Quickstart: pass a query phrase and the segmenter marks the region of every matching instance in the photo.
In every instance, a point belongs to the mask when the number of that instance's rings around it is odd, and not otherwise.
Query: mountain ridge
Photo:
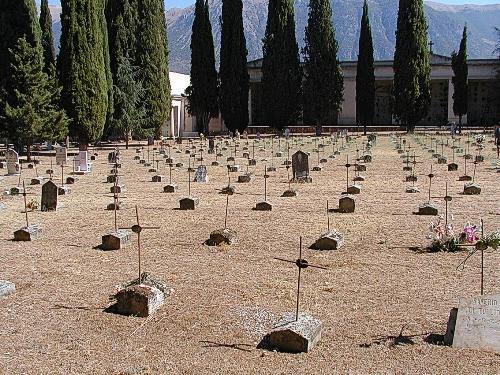
[[[464,24],[467,23],[469,32],[468,47],[469,58],[493,58],[497,39],[493,26],[499,26],[500,14],[500,4],[484,5],[449,5],[427,0],[424,5],[429,27],[429,35],[434,44],[434,52],[448,57],[454,49],[458,49]],[[190,66],[190,39],[192,23],[194,18],[194,5],[184,8],[172,8],[166,11],[166,19],[169,42],[169,64],[172,71],[189,74]],[[343,61],[357,60],[357,47],[363,0],[331,0],[334,26],[339,47],[339,59]],[[398,0],[369,0],[370,16],[376,60],[391,60],[394,53]],[[249,61],[262,57],[262,39],[264,35],[267,17],[267,0],[243,0],[244,24]],[[299,47],[303,48],[304,30],[307,23],[308,0],[295,0],[296,35]],[[211,18],[217,63],[220,49],[220,29],[219,20],[221,16],[222,0],[209,0]],[[60,34],[59,7],[50,6],[54,20],[54,33],[57,47]]]

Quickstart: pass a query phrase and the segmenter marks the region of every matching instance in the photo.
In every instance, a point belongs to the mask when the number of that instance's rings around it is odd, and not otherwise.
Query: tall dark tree
[[[295,124],[300,114],[301,100],[302,71],[300,66],[299,53],[295,35],[294,2],[290,0],[269,0],[268,11],[268,16],[263,44],[263,64],[262,68],[263,98],[263,116],[269,126],[279,129]]]
[[[243,6],[241,0],[223,0],[222,5],[221,30],[220,71],[220,106],[222,117],[227,128],[231,131],[237,130],[242,131],[247,128],[249,119],[248,108],[249,77],[247,69],[247,54],[246,41],[244,33],[242,12]]]
[[[62,90],[62,103],[71,121],[70,132],[79,138],[81,148],[85,149],[89,141],[94,141],[101,137],[107,116],[109,92],[106,71],[105,44],[105,36],[103,32],[103,22],[104,0],[61,0],[62,9],[61,18],[62,30],[58,63],[58,68]]]
[[[371,30],[368,13],[368,5],[366,0],[364,2],[361,23],[359,42],[356,83],[356,111],[357,123],[363,125],[365,135],[366,135],[367,125],[371,125],[373,121],[375,106],[375,75],[374,70],[373,43]]]
[[[157,137],[161,134],[161,128],[169,118],[171,109],[170,86],[168,64],[168,53],[164,0],[138,0],[138,6],[140,23],[137,30],[136,59],[136,64],[140,70],[140,78],[145,91],[144,102],[147,117],[146,128],[152,129]]]
[[[453,110],[455,115],[459,117],[459,122],[458,129],[461,134],[462,127],[462,117],[467,114],[468,105],[468,76],[467,53],[467,26],[464,26],[459,52],[453,51],[451,56],[452,60],[452,67],[454,75],[452,81],[454,89],[453,100]]]
[[[24,145],[27,149],[28,162],[31,156],[31,147],[35,141],[49,140],[53,141],[62,140],[67,132],[68,120],[64,112],[57,107],[60,90],[56,83],[52,68],[50,76],[44,72],[43,50],[40,45],[31,46],[24,37],[19,39],[15,47],[9,51],[12,57],[11,82],[14,89],[12,95],[2,95],[0,101],[5,109],[5,113],[2,119],[9,123],[9,138],[17,145]]]
[[[29,44],[33,47],[40,44],[40,29],[34,0],[0,0],[0,92],[12,97],[14,94],[13,87],[10,82],[12,75],[12,69],[13,57],[9,50],[15,47],[19,39],[24,37]],[[0,134],[7,135],[9,126],[5,121],[0,120]],[[0,118],[5,118],[5,107],[0,105]]]
[[[195,16],[192,28],[191,41],[191,57],[190,86],[185,90],[189,101],[188,108],[188,112],[192,115],[196,117],[197,131],[200,133],[208,134],[208,125],[211,118],[218,116],[218,101],[217,72],[215,68],[215,60],[214,47],[211,24],[209,17],[209,8],[207,0],[196,0],[195,9]]]
[[[44,66],[44,71],[48,74],[54,74],[55,62],[55,52],[53,35],[52,28],[52,19],[50,11],[48,4],[48,0],[42,0],[41,5],[40,17],[41,39],[41,43],[43,48]]]
[[[110,66],[110,58],[109,41],[107,27],[107,22],[105,14],[105,10],[107,6],[108,0],[102,0],[102,7],[100,13],[100,23],[103,37],[103,51],[105,66],[105,71],[107,86],[108,103],[107,108],[105,126],[104,125],[103,135],[106,135],[112,127],[112,118],[114,110],[113,89],[113,79]]]
[[[118,57],[118,69],[116,77],[114,81],[114,96],[115,110],[113,118],[113,129],[125,138],[127,150],[130,136],[142,138],[146,136],[152,136],[152,132],[148,134],[143,127],[143,124],[146,120],[146,113],[142,103],[142,99],[145,93],[141,83],[138,77],[140,73],[139,69],[131,64],[131,59],[124,57]]]
[[[399,6],[396,35],[396,46],[394,58],[394,113],[401,123],[406,125],[408,131],[413,131],[417,123],[427,115],[431,101],[430,86],[430,74],[429,53],[427,47],[427,24],[424,13],[423,0],[399,0]]]

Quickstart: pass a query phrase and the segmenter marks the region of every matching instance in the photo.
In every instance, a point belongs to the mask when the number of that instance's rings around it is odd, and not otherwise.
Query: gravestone
[[[270,202],[264,201],[262,202],[257,203],[254,209],[254,210],[259,211],[271,211],[272,209],[272,205]]]
[[[187,197],[183,198],[179,201],[180,205],[180,210],[195,210],[196,207],[199,203],[199,199],[196,197]]]
[[[59,165],[67,165],[68,159],[67,153],[67,149],[64,147],[59,147],[55,149],[56,155],[56,164]]]
[[[164,178],[164,176],[160,175],[156,175],[152,177],[152,182],[163,182]]]
[[[450,163],[449,165],[448,163],[448,171],[457,171],[458,169],[458,164],[454,163]]]
[[[330,231],[322,235],[311,247],[312,249],[319,250],[337,250],[343,246],[344,242],[344,235],[334,230],[330,230]]]
[[[131,233],[126,230],[118,230],[117,232],[113,232],[102,236],[102,240],[101,249],[104,250],[119,250],[126,246],[130,243],[131,239]]]
[[[359,185],[354,184],[354,185],[349,186],[347,190],[347,194],[360,194],[361,190],[361,186]]]
[[[230,229],[225,228],[227,229],[220,229],[213,231],[210,235],[210,237],[207,243],[210,246],[219,246],[223,244],[230,245],[236,242],[236,232]]]
[[[164,187],[163,191],[166,193],[175,193],[177,189],[177,185],[173,183],[172,183],[165,186]]]
[[[67,186],[61,186],[59,187],[58,188],[58,195],[67,195],[71,193],[71,188]]]
[[[42,232],[42,230],[40,226],[36,225],[31,225],[27,227],[24,227],[14,232],[14,241],[31,241],[37,239]]]
[[[433,216],[437,216],[438,214],[438,208],[434,205],[431,203],[425,203],[419,206],[418,215]]]
[[[15,292],[15,284],[11,282],[3,280],[0,280],[0,298],[5,297]]]
[[[304,151],[298,151],[292,155],[292,166],[293,180],[300,182],[312,182],[312,180],[309,176],[309,157]]]
[[[250,183],[252,181],[253,177],[254,176],[250,173],[245,173],[245,174],[238,176],[238,178],[237,182],[240,183]]]
[[[293,314],[288,314],[281,318],[281,319],[268,336],[270,348],[274,348],[280,351],[294,353],[309,352],[319,341],[321,337],[322,327],[321,321],[308,314],[300,313],[297,321]]]
[[[345,194],[343,194],[339,199],[339,205],[338,212],[343,213],[351,213],[355,211],[355,200],[353,196]]]
[[[212,139],[209,139],[209,143],[208,152],[210,154],[214,154],[215,152],[214,147],[215,149],[215,143],[214,139],[210,138]]]
[[[17,175],[20,173],[20,169],[19,158],[18,154],[15,150],[9,149],[8,149],[5,154],[6,158],[7,170],[7,174],[10,175]]]
[[[119,291],[115,297],[117,301],[116,308],[119,314],[141,317],[147,317],[153,314],[157,309],[163,305],[164,301],[164,293],[160,290],[152,286],[142,284],[138,285],[133,285]]]
[[[472,182],[464,185],[463,195],[480,195],[481,191],[481,187],[473,182]]]
[[[492,294],[494,295],[480,296],[460,300],[458,310],[453,341],[453,347],[468,348],[490,351],[500,353],[500,294]]]
[[[31,185],[41,185],[43,183],[44,179],[44,177],[40,176],[36,177],[31,179]]]
[[[77,164],[76,169],[77,167],[77,172],[84,173],[88,173],[90,170],[90,168],[88,160],[88,155],[87,151],[79,151],[78,159],[75,160],[77,160]]]
[[[207,172],[207,168],[205,165],[201,165],[197,167],[197,169],[195,173],[194,182],[205,183],[207,183],[209,179],[208,180]]]
[[[58,187],[51,179],[42,185],[41,204],[41,212],[53,211],[57,211],[58,199]]]

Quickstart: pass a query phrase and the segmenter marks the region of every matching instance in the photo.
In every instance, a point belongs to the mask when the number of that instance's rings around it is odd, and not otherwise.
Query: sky
[[[500,0],[433,0],[436,2],[448,4],[499,4]],[[167,9],[177,7],[182,8],[190,5],[194,3],[194,0],[165,0],[166,6]],[[59,5],[59,0],[49,0],[49,3],[53,5]]]

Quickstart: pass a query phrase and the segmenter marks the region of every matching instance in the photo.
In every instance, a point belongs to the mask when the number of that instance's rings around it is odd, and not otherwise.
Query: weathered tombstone
[[[292,172],[294,181],[301,182],[312,182],[312,178],[309,175],[309,157],[304,151],[298,151],[292,155]]]
[[[126,191],[124,185],[120,185],[116,184],[110,187],[110,193],[115,194],[120,194]]]
[[[67,150],[67,148],[63,147],[59,147],[55,149],[56,155],[56,164],[59,165],[67,165],[68,161]]]
[[[156,175],[152,177],[152,182],[163,182],[164,176],[160,175]]]
[[[0,280],[0,298],[5,297],[9,295],[14,293],[16,289],[15,286],[15,284],[11,282],[3,280]]]
[[[126,246],[130,243],[131,239],[131,233],[126,230],[116,230],[116,231],[106,234],[102,236],[102,242],[101,246],[100,246],[102,250],[119,250]]]
[[[208,178],[207,171],[207,167],[204,165],[199,165],[195,173],[194,182],[205,183],[207,183],[209,179]]]
[[[245,173],[245,174],[238,176],[238,183],[250,183],[252,181],[253,177],[254,176],[250,173]]]
[[[37,239],[42,232],[41,226],[37,225],[30,225],[25,227],[24,227],[14,232],[14,241],[31,241]]]
[[[473,182],[472,182],[464,185],[463,195],[480,195],[481,191],[481,187],[477,184]]]
[[[272,348],[276,348],[283,352],[298,353],[304,352],[305,353],[310,352],[313,347],[321,340],[322,325],[321,321],[308,314],[300,313],[296,320],[293,314],[288,314],[282,317],[280,321],[276,325],[269,335],[269,346]]]
[[[187,197],[183,198],[179,201],[180,205],[180,210],[195,210],[196,207],[199,203],[199,199],[196,197]]]
[[[418,215],[435,216],[439,215],[438,214],[438,209],[435,205],[430,202],[428,202],[419,206]]]
[[[88,160],[88,155],[87,151],[79,151],[79,153],[77,161],[78,162],[77,167],[77,172],[82,173],[88,173],[90,170],[90,166]]]
[[[347,192],[349,194],[360,194],[361,190],[361,186],[355,184],[348,187]]]
[[[58,187],[51,179],[42,185],[41,204],[41,212],[55,211],[57,210],[58,200]]]
[[[338,250],[343,246],[344,242],[344,235],[334,230],[330,230],[322,236],[310,247],[317,250]]]
[[[20,169],[19,158],[18,154],[15,150],[11,149],[8,149],[5,154],[6,155],[7,171],[8,175],[17,175],[20,173]]]
[[[492,295],[483,295],[460,300],[454,333],[453,342],[454,347],[484,350],[500,353],[500,294],[494,294]]]
[[[338,212],[343,213],[351,213],[355,211],[355,200],[353,196],[347,194],[343,194],[339,199],[339,205]]]

